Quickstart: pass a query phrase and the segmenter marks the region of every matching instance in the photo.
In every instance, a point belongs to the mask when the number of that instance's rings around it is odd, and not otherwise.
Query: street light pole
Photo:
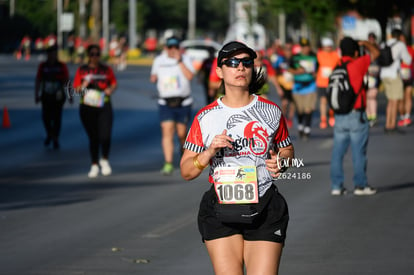
[[[80,23],[79,30],[79,34],[82,39],[85,39],[86,37],[86,21],[85,23],[86,17],[86,5],[85,0],[79,0],[79,13]]]
[[[63,5],[62,0],[57,0],[57,46],[59,50],[62,46],[63,38],[62,40],[61,22],[61,18],[63,7]]]
[[[15,0],[10,0],[9,5],[9,14],[10,18],[14,17],[15,11]]]
[[[196,21],[196,0],[188,0],[188,22],[189,26],[188,33],[188,39],[195,39]]]
[[[109,34],[109,0],[103,0],[102,7],[102,26],[103,32],[104,44],[103,53],[106,55],[108,52]]]
[[[135,49],[136,47],[136,0],[129,0],[129,49]]]

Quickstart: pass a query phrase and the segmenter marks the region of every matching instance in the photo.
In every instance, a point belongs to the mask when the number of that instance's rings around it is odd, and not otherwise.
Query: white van
[[[266,45],[266,35],[264,26],[258,23],[254,23],[250,26],[247,22],[243,21],[238,21],[231,25],[228,30],[224,43],[226,43],[230,41],[235,40],[246,43],[249,46],[256,50],[260,50],[265,49]]]

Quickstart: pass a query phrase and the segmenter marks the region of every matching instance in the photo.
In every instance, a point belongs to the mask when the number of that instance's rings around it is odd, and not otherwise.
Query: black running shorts
[[[237,234],[241,234],[245,240],[252,241],[270,241],[284,244],[289,218],[287,203],[281,194],[274,188],[269,188],[268,192],[272,192],[273,194],[269,200],[268,204],[252,224],[230,223],[223,223],[217,219],[214,210],[214,204],[217,203],[217,197],[214,190],[214,186],[204,194],[201,202],[198,217],[198,225],[203,241],[207,240],[212,240]]]

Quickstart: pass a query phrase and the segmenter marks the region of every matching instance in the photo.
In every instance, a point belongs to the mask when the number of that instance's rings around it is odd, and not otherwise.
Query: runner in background
[[[177,135],[181,148],[184,144],[188,128],[188,123],[190,120],[193,101],[191,86],[191,81],[195,73],[191,58],[185,54],[181,54],[180,45],[181,40],[176,36],[172,36],[167,39],[164,48],[164,52],[155,58],[151,69],[150,82],[156,83],[158,94],[158,102],[161,133],[162,137],[161,142],[164,158],[164,163],[160,173],[167,176],[172,175],[174,168],[173,160],[174,158],[174,145],[175,135]]]
[[[80,106],[80,117],[85,130],[89,139],[89,147],[91,162],[91,166],[88,175],[89,178],[96,178],[101,170],[102,176],[107,176],[112,173],[112,169],[109,163],[109,156],[111,144],[111,139],[113,120],[113,112],[111,100],[111,96],[114,92],[117,86],[117,82],[115,76],[111,67],[100,62],[101,51],[100,46],[96,44],[92,44],[87,47],[88,60],[88,64],[82,65],[77,69],[74,80],[73,86],[76,92],[81,95]]]
[[[200,69],[197,74],[198,79],[199,81],[202,85],[204,89],[206,104],[208,104],[212,102],[216,99],[215,95],[211,96],[210,97],[209,90],[209,79],[210,73],[212,69],[214,60],[215,60],[215,51],[213,50],[209,50],[209,55],[203,62]]]
[[[412,59],[410,64],[403,62],[401,64],[401,68],[400,72],[403,82],[404,92],[403,99],[399,101],[399,111],[400,117],[397,125],[400,127],[406,127],[412,123],[411,117],[412,105],[412,96],[414,73],[414,49],[407,44],[406,37],[402,32],[399,38],[402,42],[407,45],[407,49]]]
[[[67,46],[69,58],[70,63],[74,63],[75,58],[74,53],[75,55],[75,37],[73,33],[70,33],[67,40]]]
[[[20,60],[23,56],[26,61],[30,60],[31,54],[31,39],[29,35],[25,35],[22,39],[16,54],[16,58]]]
[[[35,90],[35,104],[41,102],[42,106],[42,118],[46,133],[46,138],[44,142],[45,147],[53,143],[53,149],[60,149],[59,138],[61,127],[62,111],[66,98],[64,87],[69,79],[69,73],[66,64],[58,60],[57,45],[47,48],[47,60],[39,64],[36,77]],[[70,99],[70,103],[72,103],[71,98]]]
[[[212,64],[209,76],[208,96],[213,99],[213,98],[216,99],[219,97],[223,95],[224,94],[220,93],[220,89],[221,80],[218,76],[216,71],[217,65],[217,57],[215,57]]]
[[[37,54],[39,54],[39,57],[43,54],[45,49],[44,44],[44,39],[42,37],[38,37],[37,39],[36,37],[35,44],[35,49]]]
[[[87,41],[83,40],[79,35],[75,40],[75,44],[76,60],[75,62],[82,64],[85,62],[86,49],[88,45]]]
[[[269,83],[272,83],[275,88],[278,95],[282,98],[283,94],[283,91],[278,82],[276,72],[273,68],[269,60],[264,57],[264,51],[262,50],[255,50],[257,57],[254,61],[254,67],[257,73],[262,73],[266,79],[266,83],[264,85],[256,94],[261,96],[264,98],[268,99],[268,95],[270,88]]]
[[[333,111],[329,109],[327,98],[327,89],[330,75],[335,67],[338,63],[340,59],[338,52],[334,50],[334,44],[332,39],[326,37],[321,39],[321,49],[317,53],[318,69],[317,73],[316,80],[317,91],[319,96],[319,100],[320,122],[319,127],[323,129],[327,128],[329,121],[329,126],[332,127],[334,126],[334,115]],[[328,121],[327,116],[330,116]]]
[[[126,69],[127,65],[127,55],[128,49],[127,40],[125,36],[122,36],[119,40],[119,63],[117,69],[118,71],[122,71]]]
[[[380,67],[376,59],[371,61],[371,63],[368,69],[368,84],[366,108],[367,118],[369,122],[370,127],[374,127],[377,122],[377,107],[378,105],[377,100],[377,96],[380,83],[379,72],[380,74]],[[377,36],[373,33],[369,33],[368,38],[368,42],[372,43],[379,50],[379,46],[377,42]]]
[[[283,48],[283,52],[277,56],[277,59],[272,63],[274,68],[276,69],[278,82],[283,91],[283,94],[281,98],[281,108],[287,123],[288,128],[292,128],[295,111],[295,106],[292,95],[292,91],[294,83],[293,78],[293,74],[289,72],[289,68],[293,54],[292,51],[292,42],[288,41]]]
[[[300,138],[307,140],[311,134],[312,116],[315,109],[317,99],[315,78],[317,69],[317,60],[316,56],[311,49],[309,40],[306,38],[301,38],[300,43],[301,49],[300,53],[296,54],[292,57],[289,71],[294,75],[294,84],[292,92],[296,108],[296,112],[298,123],[298,130]]]

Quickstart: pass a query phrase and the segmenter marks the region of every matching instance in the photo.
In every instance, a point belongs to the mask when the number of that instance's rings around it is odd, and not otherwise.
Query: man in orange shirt
[[[340,59],[339,55],[333,48],[334,45],[332,39],[328,38],[323,38],[321,42],[322,48],[317,52],[318,69],[316,79],[317,90],[319,95],[320,103],[319,110],[320,108],[320,128],[323,129],[327,128],[327,115],[328,109],[327,98],[327,94],[326,90],[328,86],[329,76],[332,72],[335,66],[336,66]],[[330,109],[329,114],[329,125],[333,128],[334,122],[333,112]]]

